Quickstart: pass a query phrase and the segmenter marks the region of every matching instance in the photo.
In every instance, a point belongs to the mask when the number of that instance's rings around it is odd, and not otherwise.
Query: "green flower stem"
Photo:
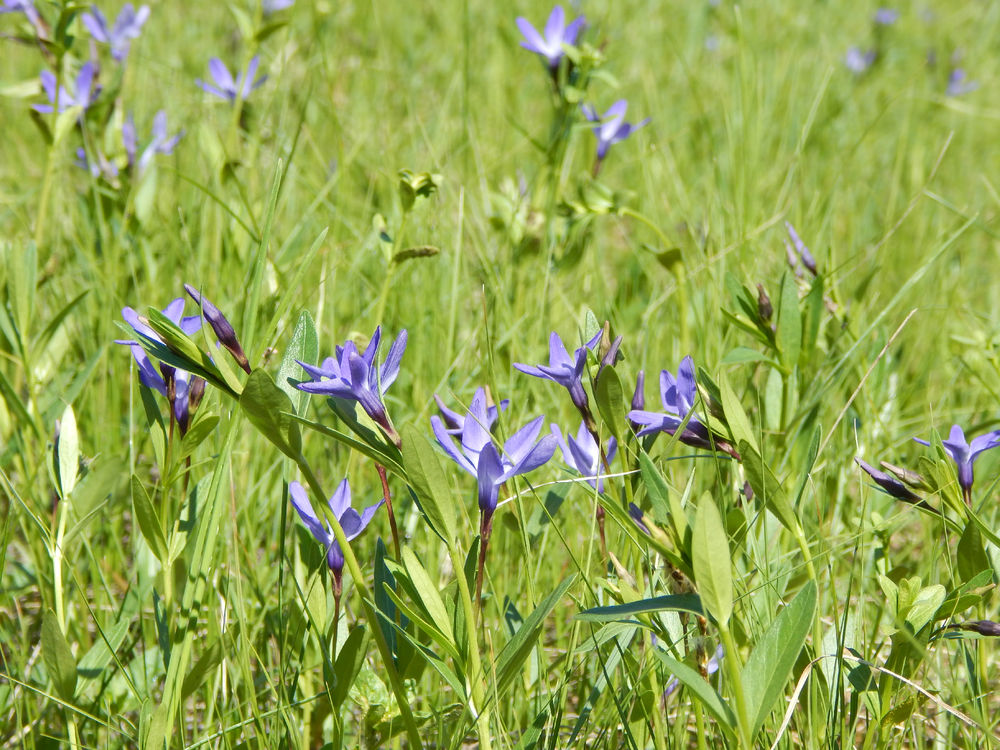
[[[423,746],[410,706],[409,699],[393,661],[392,656],[379,623],[378,616],[371,604],[373,600],[358,562],[339,522],[326,503],[327,496],[317,478],[304,457],[300,455],[295,461],[315,497],[319,498],[319,505],[328,521],[344,556],[345,563],[350,572],[360,596],[365,615],[371,626],[371,631],[385,668],[411,747],[418,748]]]
[[[463,608],[469,648],[470,683],[480,743],[483,750],[491,750],[490,721],[490,711],[484,710],[485,698],[483,686],[486,676],[482,669],[479,650],[478,631],[476,627],[477,620],[471,593],[464,572],[464,557],[452,541],[448,546]]]
[[[752,746],[748,732],[750,727],[749,719],[741,676],[743,666],[734,640],[727,624],[719,622],[717,626],[724,645],[725,653],[723,660],[736,703],[739,734],[741,747],[750,750]]]

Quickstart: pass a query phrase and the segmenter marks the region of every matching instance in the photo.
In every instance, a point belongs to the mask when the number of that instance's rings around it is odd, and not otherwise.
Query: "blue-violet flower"
[[[524,37],[521,46],[545,58],[550,69],[555,70],[564,54],[563,45],[574,45],[580,32],[585,24],[585,19],[582,15],[568,24],[565,23],[565,13],[561,5],[555,5],[546,23],[543,37],[528,20],[519,16],[516,21],[518,27]]]
[[[973,464],[980,454],[987,450],[1000,446],[1000,429],[975,437],[970,443],[966,441],[964,432],[959,425],[953,424],[948,439],[942,441],[942,445],[955,462],[958,468],[958,479],[967,503],[971,504],[971,489],[974,479]],[[917,438],[913,439],[927,447],[931,444],[927,441]]]
[[[579,472],[590,486],[596,488],[599,493],[604,493],[604,481],[602,475],[604,469],[600,446],[582,421],[575,438],[569,434],[564,438],[560,428],[554,424],[549,427],[563,455],[565,463],[572,469]],[[607,445],[606,460],[609,465],[615,458],[617,443],[615,437],[610,437]]]
[[[119,62],[123,62],[128,53],[131,40],[138,38],[142,27],[150,15],[150,8],[144,4],[136,13],[131,3],[126,3],[122,8],[115,22],[113,27],[109,27],[105,16],[96,6],[92,6],[90,13],[81,14],[81,20],[93,38],[98,41],[110,45],[112,58]]]
[[[537,377],[551,380],[567,388],[574,404],[582,414],[586,415],[589,411],[588,398],[582,382],[582,376],[588,349],[592,350],[600,343],[601,331],[583,346],[576,349],[572,358],[568,353],[560,337],[556,332],[551,332],[549,344],[549,364],[536,366],[515,363],[514,367],[521,372]]]
[[[43,71],[40,75],[41,84],[50,104],[36,104],[31,108],[42,113],[51,113],[55,107],[61,113],[71,107],[78,106],[85,110],[94,102],[100,90],[99,86],[95,89],[93,85],[97,70],[96,65],[90,61],[81,66],[75,81],[75,90],[72,94],[63,86],[59,86],[58,97],[56,90],[56,77],[50,70]]]
[[[152,129],[152,139],[137,160],[138,143],[135,125],[131,113],[126,117],[122,127],[122,139],[126,152],[129,166],[135,166],[137,175],[141,176],[152,161],[155,154],[171,154],[185,131],[183,129],[172,136],[168,135],[167,115],[165,110],[159,110],[154,118]]]
[[[586,119],[597,124],[592,128],[598,140],[597,151],[597,161],[601,162],[605,157],[610,146],[626,139],[634,132],[648,123],[651,118],[647,118],[636,124],[629,123],[624,121],[628,104],[626,100],[622,99],[615,102],[603,115],[599,115],[593,107],[585,104],[581,105],[581,109]]]

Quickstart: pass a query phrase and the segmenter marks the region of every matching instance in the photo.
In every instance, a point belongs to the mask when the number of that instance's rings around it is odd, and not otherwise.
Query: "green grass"
[[[961,424],[969,437],[1000,427],[997,253],[1000,160],[995,145],[998,8],[975,3],[904,9],[895,25],[874,31],[871,7],[856,3],[587,3],[580,91],[600,111],[627,97],[630,120],[651,123],[611,149],[596,179],[591,177],[594,140],[567,88],[555,93],[538,58],[519,46],[518,14],[541,26],[551,6],[462,1],[431,4],[302,2],[266,20],[255,7],[155,5],[116,86],[117,66],[99,44],[104,94],[53,146],[30,114],[40,71],[60,60],[71,81],[91,47],[73,7],[39,2],[54,43],[40,46],[22,14],[0,15],[0,509],[0,742],[3,747],[413,747],[657,747],[987,747],[996,744],[995,644],[948,625],[995,618],[997,454],[978,459],[971,511],[962,501],[952,460],[914,442]],[[646,371],[646,409],[659,410],[658,374],[693,356],[702,392],[695,411],[744,455],[742,463],[662,436],[645,442],[625,433],[603,497],[554,460],[507,485],[488,546],[481,614],[474,600],[478,522],[475,482],[438,451],[389,447],[389,482],[404,552],[395,553],[385,512],[351,546],[365,581],[346,570],[339,616],[322,550],[291,510],[286,486],[308,466],[327,495],[346,475],[358,507],[382,497],[372,458],[306,426],[295,460],[277,449],[245,395],[243,406],[210,384],[199,410],[203,443],[180,442],[163,399],[139,385],[119,311],[162,309],[187,283],[196,286],[232,320],[253,367],[276,379],[304,311],[315,324],[319,360],[345,341],[408,330],[408,347],[385,404],[401,433],[430,437],[435,394],[463,413],[478,386],[512,402],[497,428],[504,438],[539,414],[575,434],[580,418],[561,386],[517,373],[512,363],[544,364],[553,329],[573,348],[607,319],[625,357],[600,376],[593,360],[585,378],[602,437],[620,428],[639,369]],[[142,148],[159,108],[185,137],[138,181],[126,171],[119,124],[133,111]],[[269,80],[236,109],[196,88],[212,55],[241,68],[257,53]],[[920,471],[931,514],[879,492],[853,462],[855,455]],[[258,411],[276,420],[283,410],[349,434],[320,398],[266,397]],[[787,220],[816,256],[821,281],[793,278],[784,258]],[[437,188],[406,211],[398,189],[401,170],[429,174]],[[73,163],[78,146],[118,161],[121,177],[95,179]],[[193,338],[242,389],[248,380],[206,330]],[[874,47],[882,52],[872,69],[856,77],[842,63],[848,46]],[[944,95],[951,67],[961,66],[980,88],[956,98]],[[775,332],[755,317],[758,283],[773,301]],[[698,673],[721,642],[727,653],[707,683]],[[448,543],[431,528],[436,512],[455,516]],[[596,506],[605,507],[608,559],[600,550]],[[629,500],[646,512],[647,536],[626,515]],[[673,673],[685,686],[663,698]],[[420,257],[389,261],[411,247]]]

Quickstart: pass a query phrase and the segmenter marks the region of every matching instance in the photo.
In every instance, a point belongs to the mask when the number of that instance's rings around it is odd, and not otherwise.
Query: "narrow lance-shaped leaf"
[[[733,601],[733,591],[730,554],[727,535],[719,512],[711,495],[705,492],[699,502],[691,541],[692,547],[691,553],[696,582],[704,607],[723,627],[727,624],[732,613]]]

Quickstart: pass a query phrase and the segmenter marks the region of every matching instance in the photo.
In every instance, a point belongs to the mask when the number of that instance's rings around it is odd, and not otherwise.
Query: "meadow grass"
[[[793,747],[989,747],[997,744],[994,652],[998,454],[984,451],[967,488],[941,440],[957,422],[970,438],[1000,427],[997,255],[996,44],[1000,8],[980,2],[900,7],[896,21],[880,26],[865,3],[581,2],[588,25],[552,76],[539,56],[520,46],[517,15],[541,28],[552,6],[447,0],[435,4],[301,2],[267,15],[253,2],[191,7],[157,2],[121,64],[83,28],[81,4],[38,1],[39,25],[20,12],[0,15],[0,352],[0,743],[6,747]],[[548,362],[549,332],[558,332],[572,353],[609,321],[582,374],[596,437],[618,443],[601,495],[561,458],[503,483],[496,512],[478,513],[476,482],[433,443],[434,395],[463,416],[480,387],[507,406],[494,429],[498,447],[538,414],[575,436],[582,417],[561,385],[513,369]],[[398,378],[383,395],[392,428],[292,387],[307,376],[292,357],[316,364],[350,339],[364,349],[377,325],[388,342],[408,332]],[[316,510],[345,476],[358,510],[384,497],[376,462],[386,466],[399,547],[384,509],[347,548],[337,513],[324,514],[347,557],[342,584],[289,501],[289,482],[302,482]],[[211,378],[185,437],[164,398],[140,384],[124,338]],[[699,393],[666,435],[636,437],[626,417],[638,371],[645,371],[645,410],[661,412],[659,374],[693,357]],[[244,373],[206,327],[188,339],[155,316],[190,283],[231,320],[253,372]],[[86,60],[99,61],[102,91],[85,111],[40,115],[42,69],[70,87]],[[651,121],[609,150],[594,177],[595,137],[578,104],[602,111],[627,98],[629,122]],[[201,90],[213,55],[241,71],[256,54],[266,82],[230,103]],[[182,140],[140,169],[126,158],[121,125],[132,112],[142,152],[158,109]],[[922,476],[880,491],[853,458],[910,468]],[[788,222],[813,254],[818,274],[787,262]],[[148,319],[166,346],[136,336],[120,315],[129,306]],[[878,54],[856,73],[843,62],[849,47]],[[76,163],[79,147],[90,164],[115,163],[96,176]],[[977,86],[948,92],[956,68]],[[620,357],[599,361],[620,334]]]

